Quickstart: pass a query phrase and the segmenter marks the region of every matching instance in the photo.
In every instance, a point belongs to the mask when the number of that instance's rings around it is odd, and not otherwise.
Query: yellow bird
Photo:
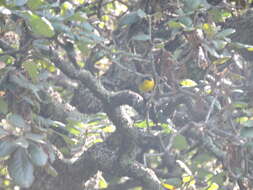
[[[138,87],[139,91],[143,93],[152,91],[153,90],[155,86],[155,82],[153,78],[149,76],[147,76],[143,77],[140,81],[140,83]]]

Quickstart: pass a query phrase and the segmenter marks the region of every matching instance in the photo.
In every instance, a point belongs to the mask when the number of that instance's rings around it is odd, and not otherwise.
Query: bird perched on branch
[[[150,76],[144,76],[144,77],[140,79],[140,84],[139,82],[138,88],[141,93],[151,92],[154,88],[155,87],[155,83],[154,79]]]

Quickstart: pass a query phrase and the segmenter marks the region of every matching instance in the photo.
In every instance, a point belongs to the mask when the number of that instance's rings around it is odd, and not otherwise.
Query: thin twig
[[[212,102],[209,110],[205,120],[205,124],[207,124],[209,120],[210,116],[213,111],[214,107],[214,105],[217,99],[217,95],[216,95]]]

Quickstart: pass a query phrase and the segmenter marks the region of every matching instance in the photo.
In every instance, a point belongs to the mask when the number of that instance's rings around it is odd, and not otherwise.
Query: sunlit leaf
[[[175,190],[176,189],[175,186],[171,185],[172,184],[163,183],[163,185],[162,183],[163,187],[169,190]]]
[[[34,180],[34,176],[33,173],[34,169],[32,164],[30,161],[26,152],[26,149],[20,148],[12,155],[8,163],[8,170],[10,175],[16,183],[20,186],[24,188],[29,188],[32,184]]]
[[[235,121],[241,124],[247,121],[248,121],[248,117],[244,117],[246,116],[242,117],[239,117],[235,119]]]
[[[180,85],[182,85],[184,87],[193,87],[197,86],[197,83],[194,81],[190,79],[184,79],[186,80],[182,80],[180,83]]]
[[[47,164],[49,165],[46,165],[45,169],[47,173],[54,177],[57,177],[58,175],[58,173],[55,168],[54,169],[51,165]]]
[[[219,189],[219,185],[215,183],[212,183],[208,188],[207,190],[218,190]]]
[[[233,102],[233,107],[235,108],[239,108],[244,109],[248,107],[248,103],[244,102],[236,101]]]
[[[111,133],[115,131],[115,127],[111,125],[112,126],[107,126],[103,128],[103,131],[106,133]]]
[[[100,189],[104,189],[108,187],[108,184],[105,179],[101,176],[99,178],[99,187]]]
[[[22,11],[20,14],[20,16],[24,17],[30,26],[32,31],[35,35],[38,35],[46,37],[53,37],[55,34],[54,29],[52,25],[49,20],[48,21],[45,17],[41,17],[37,15],[30,11]]]
[[[211,17],[213,18],[214,22],[225,22],[227,18],[231,17],[232,16],[231,11],[228,11],[224,9],[213,9],[209,11]]]
[[[72,16],[74,13],[74,8],[72,4],[70,2],[66,1],[65,2],[61,4],[61,15],[64,16]]]
[[[66,127],[69,132],[74,135],[79,135],[81,133],[79,129],[75,128],[75,126],[69,127],[70,126]]]
[[[189,183],[193,178],[193,176],[183,175],[182,178],[182,182],[185,183]]]
[[[168,24],[169,27],[172,28],[176,29],[185,28],[185,25],[180,22],[176,21],[169,21]]]
[[[27,62],[23,64],[24,69],[25,69],[31,78],[33,82],[36,82],[37,81],[38,73],[39,73],[38,70],[38,66],[35,64],[31,62]]]
[[[147,127],[147,123],[146,120],[142,120],[144,121],[137,122],[133,125],[140,128],[146,128]],[[149,121],[148,125],[149,123],[149,127],[150,127],[154,126],[154,122],[150,121]]]

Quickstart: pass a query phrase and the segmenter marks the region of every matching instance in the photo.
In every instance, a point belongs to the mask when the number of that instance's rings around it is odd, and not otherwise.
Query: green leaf
[[[39,71],[38,73],[38,69],[37,65],[31,62],[27,62],[23,64],[24,69],[29,75],[33,82],[36,82],[37,80],[38,75]]]
[[[38,143],[45,144],[45,140],[44,142],[45,138],[45,135],[33,133],[26,133],[25,136],[26,138]]]
[[[220,32],[215,35],[217,39],[218,38],[223,39],[228,36],[234,33],[235,33],[236,30],[231,28],[227,29],[226,29]]]
[[[31,10],[35,10],[39,8],[44,4],[44,0],[28,0],[27,4],[28,6]]]
[[[184,2],[186,6],[189,10],[194,10],[200,7],[202,2],[201,0],[188,0],[184,1]]]
[[[203,168],[197,168],[196,173],[197,171],[197,175],[199,179],[204,181],[208,176],[212,175],[212,173],[207,169]]]
[[[227,41],[223,40],[219,40],[215,39],[217,40],[212,40],[212,42],[214,46],[217,50],[221,50],[225,48],[228,43]]]
[[[140,18],[145,18],[147,16],[145,12],[141,9],[139,9],[138,8],[137,13]]]
[[[150,40],[150,36],[145,34],[139,34],[137,35],[132,37],[132,40],[143,41],[145,41]]]
[[[41,86],[35,85],[33,84],[22,75],[12,75],[11,79],[10,80],[14,83],[21,87],[31,90],[32,92],[39,101],[42,101],[39,96],[38,92],[40,89],[39,87]]]
[[[0,141],[0,157],[4,157],[9,155],[15,151],[17,147],[13,141],[9,139],[3,139],[1,140]]]
[[[210,154],[206,153],[201,153],[203,154],[199,154],[195,157],[194,158],[194,162],[196,162],[198,164],[204,164],[202,163],[210,161],[214,159]]]
[[[5,114],[9,113],[8,112],[8,105],[5,101],[3,97],[0,97],[0,113]]]
[[[126,25],[131,25],[140,21],[141,19],[140,15],[141,15],[143,14],[139,11],[140,12],[132,12],[124,16],[119,19],[119,27]]]
[[[246,138],[253,138],[253,128],[251,127],[245,127],[241,129],[240,132],[240,136]]]
[[[248,120],[246,121],[241,123],[241,125],[243,125],[245,127],[253,127],[253,120]]]
[[[34,180],[34,174],[33,176],[34,168],[28,157],[28,156],[26,153],[26,149],[20,148],[12,155],[8,163],[8,170],[10,175],[13,179],[15,183],[24,188],[29,188],[32,184]]]
[[[178,187],[180,186],[182,182],[180,181],[183,181],[179,178],[173,177],[175,178],[167,178],[163,184],[169,184],[173,186]]]
[[[75,126],[69,127],[71,126],[67,126],[67,130],[72,134],[75,135],[79,135],[81,133],[79,129],[78,130]]]
[[[185,28],[185,25],[180,22],[176,21],[169,21],[168,24],[169,27],[172,28],[176,29]]]
[[[215,49],[215,48],[209,46],[204,43],[202,44],[205,49],[213,56],[217,58],[221,57],[220,56]]]
[[[24,137],[21,137],[17,139],[13,142],[17,145],[20,146],[21,146],[21,147],[26,149],[27,147],[28,149],[29,143]]]
[[[100,43],[98,42],[103,42],[105,39],[104,38],[97,35],[93,33],[86,33],[86,36],[92,40],[95,40],[93,41]]]
[[[225,174],[226,173],[222,172],[220,173],[219,173],[212,177],[211,180],[212,182],[218,184],[219,185],[223,185],[225,178]]]
[[[217,23],[220,22],[225,22],[227,18],[232,17],[231,11],[229,11],[222,9],[213,9],[209,11],[208,11],[210,15],[213,19],[213,21]]]
[[[249,106],[248,103],[239,101],[234,101],[233,103],[233,107],[236,108],[244,109],[248,107]]]
[[[47,173],[54,177],[57,177],[58,175],[57,171],[50,165],[46,165],[45,169]]]
[[[41,17],[37,15],[30,11],[22,11],[20,15],[21,16],[26,19],[26,20],[30,26],[33,33],[36,35],[47,37],[53,37],[55,34],[54,29],[52,25],[45,17]]]
[[[163,130],[162,131],[162,132],[170,134],[168,133],[171,133],[173,130],[173,125],[171,121],[168,125],[168,123],[161,123],[161,126]]]
[[[54,29],[59,32],[65,33],[69,34],[71,31],[71,29],[67,26],[59,22],[53,22]]]
[[[236,43],[231,43],[234,47],[239,48],[244,48],[248,50],[249,49],[253,49],[253,46],[248,44],[238,43],[240,42],[234,42]]]
[[[27,2],[27,0],[6,0],[5,3],[6,1],[6,5],[11,6],[22,6],[26,4]]]
[[[177,135],[173,140],[172,147],[173,145],[173,148],[181,150],[188,148],[188,143],[185,137],[181,135]]]
[[[28,149],[28,151],[30,154],[31,161],[36,165],[39,166],[45,166],[48,160],[48,156],[45,152],[42,147],[37,145],[33,143],[31,143]]]
[[[15,127],[20,128],[30,128],[30,126],[28,126],[24,120],[20,115],[14,114],[8,114],[7,119],[8,122]]]
[[[137,127],[140,128],[147,128],[147,124],[146,120],[144,120],[139,122],[138,122],[133,125]],[[154,126],[154,124],[151,120],[148,124],[149,124],[149,128],[150,127]]]
[[[88,18],[86,14],[82,12],[78,12],[74,13],[74,15],[69,17],[67,20],[72,21],[78,21],[85,22],[87,19]]]
[[[88,22],[86,21],[82,23],[81,26],[82,28],[90,32],[94,31],[94,27]]]
[[[5,130],[0,126],[0,139],[9,135],[11,134]]]

